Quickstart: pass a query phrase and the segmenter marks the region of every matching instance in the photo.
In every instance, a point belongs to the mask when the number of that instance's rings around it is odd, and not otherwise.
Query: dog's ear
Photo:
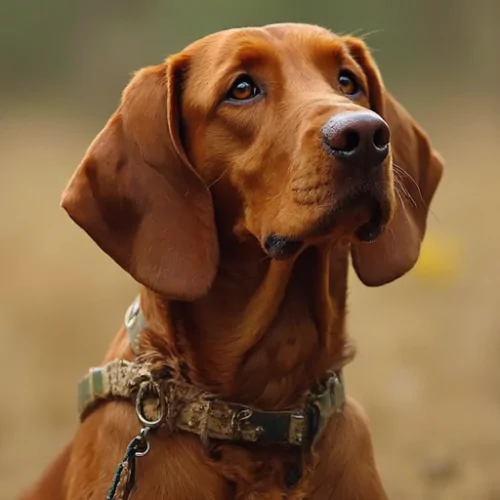
[[[368,80],[369,87],[368,91],[371,108],[385,119],[391,129],[391,148],[395,194],[395,208],[393,216],[380,237],[372,243],[353,243],[351,250],[354,269],[362,282],[369,286],[379,286],[397,279],[412,269],[419,257],[421,243],[425,235],[429,206],[442,176],[443,160],[433,148],[428,137],[404,107],[385,89],[379,72],[364,42],[356,38],[345,37],[344,40],[352,56],[363,70]]]
[[[90,146],[64,192],[61,205],[75,222],[115,261],[136,280],[147,287],[168,297],[183,300],[192,300],[205,294],[211,285],[217,269],[219,252],[211,196],[207,187],[189,163],[181,141],[180,95],[182,80],[190,64],[187,56],[177,55],[161,65],[144,68],[135,75],[124,92],[120,106]]]

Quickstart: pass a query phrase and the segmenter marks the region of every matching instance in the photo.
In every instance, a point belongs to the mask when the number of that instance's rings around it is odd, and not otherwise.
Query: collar
[[[301,405],[282,411],[264,411],[250,406],[224,401],[186,382],[161,373],[156,367],[141,360],[139,353],[139,336],[148,327],[137,298],[128,309],[125,318],[125,324],[133,350],[138,357],[132,362],[116,359],[103,366],[91,368],[78,385],[78,409],[82,420],[101,402],[115,398],[127,399],[135,403],[137,416],[143,426],[156,427],[164,424],[172,431],[179,430],[197,434],[205,442],[211,439],[240,442],[278,443],[299,446],[313,442],[333,415],[342,411],[345,401],[344,379],[341,371],[330,372],[324,380],[305,394]]]

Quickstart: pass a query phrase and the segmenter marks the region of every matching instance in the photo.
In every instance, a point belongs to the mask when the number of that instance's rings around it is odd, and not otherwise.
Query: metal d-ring
[[[156,428],[162,423],[165,418],[167,409],[165,397],[161,388],[156,382],[144,382],[139,388],[136,399],[136,414],[141,423],[147,428]],[[144,413],[143,402],[146,395],[154,392],[159,404],[160,409],[159,416],[154,420],[148,419]]]
[[[140,432],[140,434],[135,438],[140,442],[145,445],[144,450],[140,451],[136,449],[134,453],[136,457],[142,457],[148,454],[150,450],[150,444],[148,440],[146,439],[147,435],[151,428],[149,427],[143,427]]]

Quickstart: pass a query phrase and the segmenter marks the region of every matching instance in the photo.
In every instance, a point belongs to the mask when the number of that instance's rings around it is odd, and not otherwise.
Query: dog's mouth
[[[389,219],[390,207],[389,202],[368,192],[363,192],[348,197],[337,203],[321,217],[311,231],[309,236],[316,238],[337,232],[343,235],[353,235],[358,241],[368,243],[373,242],[382,234]],[[266,237],[264,244],[264,250],[271,258],[279,260],[290,258],[299,252],[305,243],[305,239],[289,237],[272,233]]]
[[[347,205],[343,205],[340,210],[340,215],[339,219],[344,216],[348,216],[350,211],[356,211],[357,208],[365,211],[366,220],[355,228],[354,235],[359,241],[368,243],[376,240],[381,235],[384,230],[389,217],[389,204],[369,193],[362,193],[349,199]],[[334,220],[334,226],[337,221]]]
[[[389,219],[390,207],[389,201],[382,197],[376,195],[369,191],[363,191],[347,197],[336,203],[318,222],[315,228],[315,233],[319,235],[324,234],[328,234],[333,231],[339,232],[344,235],[352,234],[357,239],[362,242],[372,242],[376,240],[383,231]]]

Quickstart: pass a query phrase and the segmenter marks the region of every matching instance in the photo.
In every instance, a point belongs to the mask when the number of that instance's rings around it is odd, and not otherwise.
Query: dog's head
[[[207,292],[217,272],[221,234],[254,239],[271,258],[291,258],[307,246],[328,238],[350,240],[354,266],[361,280],[368,285],[380,285],[396,279],[411,269],[417,260],[426,225],[428,208],[442,174],[442,162],[419,126],[385,89],[381,77],[364,43],[353,37],[340,37],[316,26],[287,24],[223,31],[196,42],[163,64],[138,71],[126,89],[120,106],[90,147],[64,193],[62,205],[95,242],[139,282],[168,297],[192,300]]]

